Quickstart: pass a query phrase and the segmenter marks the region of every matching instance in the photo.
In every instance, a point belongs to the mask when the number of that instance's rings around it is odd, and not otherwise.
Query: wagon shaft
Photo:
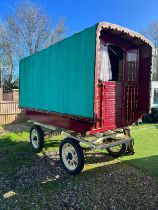
[[[98,149],[105,149],[116,146],[122,144],[128,144],[129,142],[134,143],[134,139],[129,136],[124,134],[122,131],[122,133],[118,133],[113,131],[112,130],[113,134],[105,135],[104,136],[99,138],[91,136],[89,137],[79,137],[75,135],[72,133],[63,132],[63,134],[65,137],[66,138],[68,137],[83,143],[87,145],[91,148]]]

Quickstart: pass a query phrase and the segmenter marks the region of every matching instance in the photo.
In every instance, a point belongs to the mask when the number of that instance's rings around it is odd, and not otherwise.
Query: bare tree
[[[155,54],[157,57],[158,42],[158,20],[157,20],[150,22],[145,28],[141,30],[141,33],[147,37],[153,42],[155,49]]]
[[[1,72],[0,72],[3,79],[8,81],[8,83],[11,83],[13,75],[13,51],[11,41],[8,36],[6,29],[5,31],[5,26],[3,25],[1,25],[0,32],[1,39],[0,42],[1,54],[0,52],[1,57],[1,61],[0,62],[2,67],[2,62],[5,67],[6,68],[1,68]]]
[[[145,36],[147,37],[153,42],[154,46],[154,53],[153,57],[154,55],[153,61],[154,59],[153,72],[153,80],[158,80],[158,20],[157,20],[150,22],[145,28],[141,30],[141,33]]]
[[[14,73],[18,68],[19,60],[23,58],[39,51],[53,44],[53,43],[62,39],[64,35],[65,31],[65,21],[62,17],[58,22],[57,26],[53,26],[53,20],[47,13],[47,12],[38,5],[26,0],[26,1],[20,3],[16,5],[14,11],[6,18],[5,22],[2,23],[0,27],[0,52],[3,56],[3,61],[11,66],[10,76],[7,78],[11,81]]]

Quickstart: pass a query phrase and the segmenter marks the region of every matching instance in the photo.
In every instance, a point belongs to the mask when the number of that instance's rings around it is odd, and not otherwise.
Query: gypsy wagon
[[[82,143],[86,144],[90,147],[96,149],[106,149],[111,155],[121,155],[126,152],[134,153],[133,148],[133,139],[130,135],[130,131],[128,127],[149,110],[150,85],[152,52],[152,45],[148,39],[138,33],[111,23],[101,22],[74,35],[61,41],[38,53],[21,60],[20,65],[20,107],[24,109],[29,120],[31,120],[34,124],[30,131],[30,141],[34,150],[38,152],[43,148],[44,142],[44,136],[49,131],[62,130],[65,137],[60,146],[59,152],[61,161],[63,166],[68,173],[74,175],[82,171],[84,164],[83,148]]]

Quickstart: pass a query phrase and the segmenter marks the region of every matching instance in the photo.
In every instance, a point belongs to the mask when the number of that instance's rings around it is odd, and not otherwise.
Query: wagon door
[[[125,69],[126,69],[124,74],[124,108],[125,112],[124,117],[124,123],[127,124],[134,121],[134,118],[135,114],[138,104],[138,79],[139,61],[139,51],[136,49],[132,50],[130,50],[126,52],[126,58]]]

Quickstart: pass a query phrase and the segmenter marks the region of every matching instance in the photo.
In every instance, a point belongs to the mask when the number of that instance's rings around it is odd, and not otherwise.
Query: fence
[[[8,124],[14,122],[18,122],[23,120],[25,115],[24,116],[24,112],[20,109],[19,110],[18,104],[17,102],[9,101],[1,101],[0,104],[0,124]]]

